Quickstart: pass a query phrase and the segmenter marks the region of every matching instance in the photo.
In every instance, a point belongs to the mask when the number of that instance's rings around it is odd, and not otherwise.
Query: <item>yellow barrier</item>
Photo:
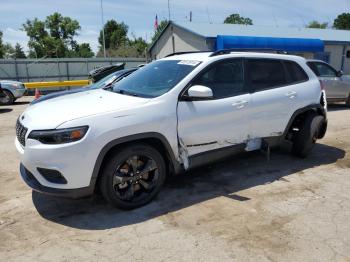
[[[84,86],[90,84],[90,81],[88,80],[73,80],[69,81],[61,81],[43,82],[30,82],[24,83],[24,84],[27,89],[42,88],[58,87],[75,86]]]

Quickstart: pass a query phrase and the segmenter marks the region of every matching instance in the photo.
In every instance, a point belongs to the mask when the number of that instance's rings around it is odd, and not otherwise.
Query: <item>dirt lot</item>
[[[16,119],[27,105],[28,98],[24,98],[14,105],[0,108],[0,261],[79,261],[83,260],[106,261],[258,261],[350,261],[350,108],[340,105],[330,107],[328,134],[318,144],[310,157],[304,160],[293,158],[283,150],[273,150],[269,163],[260,152],[250,153],[170,180],[155,201],[143,208],[126,212],[112,208],[99,196],[81,200],[68,200],[44,196],[31,191],[19,177],[19,159],[14,146],[14,127]]]

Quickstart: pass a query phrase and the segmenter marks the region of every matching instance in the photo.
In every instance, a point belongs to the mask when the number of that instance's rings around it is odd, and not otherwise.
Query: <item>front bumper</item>
[[[85,197],[93,194],[94,192],[94,185],[89,185],[91,186],[81,188],[73,189],[61,189],[43,186],[39,182],[29,170],[25,168],[25,167],[21,162],[20,167],[20,173],[22,178],[28,186],[32,188],[35,191],[49,195],[76,199],[79,198]]]

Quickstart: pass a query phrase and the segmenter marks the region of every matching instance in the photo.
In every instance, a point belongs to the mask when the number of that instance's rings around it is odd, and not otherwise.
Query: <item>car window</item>
[[[242,59],[233,59],[231,60],[225,61],[217,63],[201,74],[193,81],[192,85],[202,85],[211,88],[213,93],[213,98],[217,98],[216,99],[228,97],[244,93],[244,78],[243,63]]]
[[[304,70],[302,69],[300,65],[299,66],[296,62],[290,61],[284,61],[285,66],[289,77],[288,82],[290,84],[296,83],[303,82],[308,80],[308,77]]]
[[[286,78],[285,71],[282,64],[280,60],[266,59],[247,59],[247,74],[250,81],[250,84],[253,90],[256,91],[264,90],[274,88],[285,85],[287,83]]]
[[[328,65],[323,63],[314,63],[318,71],[319,75],[319,76],[324,77],[336,77],[336,71]]]

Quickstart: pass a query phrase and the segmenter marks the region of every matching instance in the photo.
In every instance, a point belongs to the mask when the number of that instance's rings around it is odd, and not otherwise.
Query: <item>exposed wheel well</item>
[[[309,114],[316,113],[317,115],[321,115],[325,117],[325,112],[319,107],[315,107],[313,108],[308,108],[308,109],[298,113],[293,116],[291,120],[292,120],[288,127],[285,137],[287,140],[291,140],[294,132],[295,131],[299,130],[302,124],[305,119]],[[318,138],[322,138],[324,135],[326,130],[327,124],[326,120],[322,129],[323,129],[320,133],[320,137]]]
[[[128,145],[140,143],[146,144],[158,150],[163,157],[166,165],[167,171],[166,169],[167,173],[171,175],[175,173],[173,164],[171,158],[167,149],[163,142],[160,139],[156,138],[144,138],[140,139],[137,139],[130,141],[119,143],[115,145],[108,150],[104,156],[101,164],[98,171],[98,177],[97,175],[96,185],[98,185],[101,175],[102,170],[105,165],[105,163],[114,153],[122,148],[127,147]],[[95,190],[98,189],[98,186],[95,186]]]

